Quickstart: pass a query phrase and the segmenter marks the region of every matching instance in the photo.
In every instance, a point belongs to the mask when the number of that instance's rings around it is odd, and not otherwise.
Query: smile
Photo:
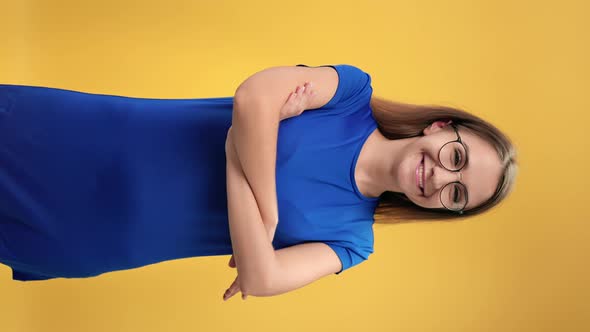
[[[421,194],[424,195],[424,189],[423,191],[424,185],[424,163],[423,165],[424,158],[424,154],[422,154],[422,157],[415,170],[415,176],[416,184]]]

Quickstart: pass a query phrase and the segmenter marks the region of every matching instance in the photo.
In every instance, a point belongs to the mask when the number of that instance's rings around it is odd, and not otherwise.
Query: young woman
[[[498,204],[512,188],[516,171],[515,151],[508,138],[492,125],[469,113],[449,107],[412,105],[393,102],[372,96],[371,77],[356,66],[344,65],[310,68],[276,67],[255,74],[243,83],[236,93],[233,125],[227,137],[229,217],[234,255],[230,261],[232,268],[237,260],[238,276],[223,296],[225,300],[240,291],[244,295],[275,295],[300,287],[328,274],[341,272],[367,259],[373,251],[373,220],[387,223],[417,220],[455,220],[483,212]],[[276,183],[279,217],[276,223],[277,208],[274,199],[274,164],[276,111],[284,101],[290,86],[308,81],[313,81],[316,95],[288,99],[293,103],[303,103],[306,112],[281,122],[276,153]],[[260,225],[261,217],[271,240],[276,228],[275,247],[287,244],[286,248],[275,250],[269,246]]]
[[[516,167],[513,148],[508,139],[492,125],[466,112],[448,107],[399,104],[372,96],[371,76],[353,65],[273,67],[254,74],[241,84],[233,97],[189,99],[149,99],[85,93],[62,89],[16,85],[0,85],[0,218],[0,262],[12,268],[14,280],[45,280],[55,278],[83,278],[179,258],[233,254],[229,265],[237,268],[238,276],[225,295],[225,299],[241,291],[242,295],[271,296],[295,289],[327,275],[343,271],[367,259],[373,251],[373,222],[428,219],[457,219],[485,211],[502,200],[512,187]],[[307,93],[289,94],[306,82],[313,82]]]

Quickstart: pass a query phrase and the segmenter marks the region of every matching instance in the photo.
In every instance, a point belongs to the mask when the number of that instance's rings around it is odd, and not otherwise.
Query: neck
[[[360,191],[367,197],[379,197],[384,191],[399,192],[403,192],[398,183],[397,176],[399,167],[404,150],[408,144],[412,142],[415,138],[390,140],[383,136],[377,128],[369,137],[363,147],[359,156],[357,163],[358,170],[356,178],[357,185]]]

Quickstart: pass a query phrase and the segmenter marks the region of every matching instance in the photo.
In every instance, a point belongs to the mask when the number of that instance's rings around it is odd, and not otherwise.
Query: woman
[[[238,277],[223,296],[225,300],[240,291],[244,294],[275,295],[300,287],[328,274],[341,272],[367,259],[373,251],[372,225],[375,217],[391,222],[422,219],[455,219],[484,212],[501,201],[512,188],[516,166],[512,144],[499,130],[476,116],[450,107],[406,105],[372,97],[371,76],[356,67],[345,65],[319,67],[299,71],[291,67],[279,67],[265,70],[254,75],[242,84],[242,94],[238,88],[232,129],[228,136],[228,165],[237,164],[236,168],[228,166],[228,194],[234,256],[245,252],[238,266]],[[314,96],[292,98],[286,103],[303,104],[294,113],[298,115],[302,109],[313,109],[282,123],[278,134],[276,187],[281,222],[274,223],[273,189],[272,158],[274,135],[272,115],[292,82],[313,79],[318,93]],[[290,247],[274,251],[266,246],[259,229],[260,216],[249,212],[258,208],[271,239],[274,226],[281,241],[289,241]],[[245,178],[243,187],[251,186],[251,190],[231,190],[230,169],[236,169],[235,186],[239,188],[240,178]],[[252,224],[252,230],[232,230],[248,223]],[[238,198],[232,207],[232,191]],[[267,108],[269,113],[256,111]]]
[[[276,210],[272,209],[272,196],[255,185],[261,180],[247,178],[253,167],[244,153],[248,134],[242,125],[255,118],[244,111],[235,112],[249,98],[237,98],[153,99],[94,94],[51,88],[0,84],[0,245],[0,261],[13,269],[14,280],[43,280],[60,277],[71,278],[88,277],[179,258],[234,254],[239,277],[243,274],[255,281],[257,262],[245,253],[258,245],[262,254],[282,262],[282,275],[265,273],[261,287],[250,281],[242,294],[272,295],[293,289],[327,274],[337,274],[367,259],[373,251],[373,216],[388,220],[435,218],[458,218],[485,211],[505,197],[512,185],[515,166],[511,144],[499,131],[473,115],[449,108],[402,105],[373,97],[369,74],[349,64],[313,68],[291,67],[303,71],[332,71],[333,81],[314,81],[318,95],[310,100],[307,111],[287,119],[294,97],[284,106],[276,130]],[[239,233],[231,207],[242,202],[231,196],[231,183],[251,184],[251,197],[268,195],[255,204],[259,209],[251,217],[252,232],[266,233],[266,242],[246,243],[236,238]],[[439,160],[460,146],[453,142],[440,150],[443,141],[459,139],[467,145],[465,159]],[[295,258],[321,252],[314,270]],[[228,297],[241,290],[238,277],[227,293]],[[465,166],[458,173],[445,170],[443,166]],[[455,211],[463,206],[463,214],[450,213],[442,204]],[[465,193],[459,184],[442,185],[453,180],[465,184]],[[415,173],[427,176],[421,183]],[[420,182],[413,187],[411,178]],[[255,82],[256,73],[247,82]],[[322,105],[312,103],[323,99]]]

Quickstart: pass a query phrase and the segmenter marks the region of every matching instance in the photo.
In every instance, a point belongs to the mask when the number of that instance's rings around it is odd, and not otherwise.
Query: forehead
[[[501,162],[495,148],[488,142],[477,135],[458,126],[458,131],[464,144],[468,147],[468,163],[462,170],[462,183],[467,187],[468,193],[468,203],[465,209],[467,210],[479,205],[490,198],[493,194],[498,184],[502,171]]]

